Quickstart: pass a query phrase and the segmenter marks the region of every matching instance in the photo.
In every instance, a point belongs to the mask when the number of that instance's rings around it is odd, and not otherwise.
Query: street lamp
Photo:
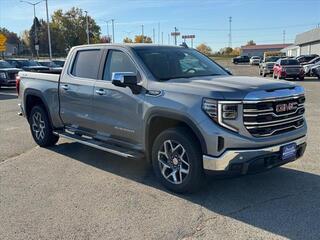
[[[86,26],[87,40],[87,44],[90,44],[89,31],[88,16],[88,12],[87,11],[83,11],[86,13]]]
[[[107,25],[107,30],[108,36],[109,38],[109,23],[111,20],[112,24],[112,43],[116,42],[115,41],[114,30],[115,32],[114,27],[114,21],[116,20],[112,19],[108,19],[110,20],[105,21]]]
[[[34,21],[35,25],[35,47],[37,54],[37,59],[39,56],[39,48],[38,41],[37,30],[37,26],[36,22]],[[35,3],[29,2],[30,1],[20,0],[20,2],[23,2],[33,6],[34,16],[34,20],[35,20],[36,16],[36,13],[35,6],[44,1],[44,0],[39,1]]]

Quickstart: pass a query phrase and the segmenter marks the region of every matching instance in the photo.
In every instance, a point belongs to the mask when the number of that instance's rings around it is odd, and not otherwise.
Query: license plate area
[[[296,157],[297,151],[297,147],[296,143],[290,143],[292,144],[285,145],[281,147],[281,159],[284,161],[290,160],[294,160]]]

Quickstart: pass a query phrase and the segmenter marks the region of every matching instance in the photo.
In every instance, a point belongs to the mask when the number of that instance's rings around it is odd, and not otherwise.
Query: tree
[[[123,43],[133,43],[132,39],[131,39],[127,37],[123,39]]]
[[[253,40],[249,40],[246,45],[247,46],[249,46],[256,45],[256,44]]]
[[[208,56],[212,55],[212,49],[207,45],[203,43],[199,45],[195,48],[198,50],[198,51]]]
[[[52,20],[51,27],[53,34],[52,39],[56,38],[56,42],[61,46],[55,46],[57,49],[65,51],[76,45],[87,44],[86,25],[86,17],[83,13],[82,9],[76,8],[74,7],[65,12],[60,9],[54,12],[52,16]],[[100,34],[100,26],[97,25],[95,21],[92,17],[88,16],[90,43],[98,43],[101,41]]]
[[[100,40],[101,43],[111,43],[111,39],[110,36],[102,36]]]
[[[148,36],[136,35],[134,39],[134,42],[137,43],[152,43],[152,39],[149,37]]]

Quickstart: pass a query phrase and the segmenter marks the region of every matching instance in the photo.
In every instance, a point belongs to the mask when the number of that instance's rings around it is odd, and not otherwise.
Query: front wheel
[[[155,140],[152,149],[152,163],[154,171],[157,177],[164,186],[170,190],[178,193],[191,192],[198,190],[203,180],[203,170],[201,149],[198,143],[193,140],[194,136],[188,132],[188,129],[178,128],[173,128],[163,131]]]
[[[59,136],[53,134],[53,130],[47,113],[43,106],[39,105],[40,106],[34,106],[31,111],[29,118],[29,121],[30,127],[34,141],[40,146],[43,147],[47,147],[56,144],[59,139]]]

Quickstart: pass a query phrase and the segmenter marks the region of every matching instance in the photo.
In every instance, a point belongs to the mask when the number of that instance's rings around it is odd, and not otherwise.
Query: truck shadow
[[[0,100],[5,100],[16,99],[17,97],[17,96],[15,88],[11,88],[7,87],[8,88],[1,87],[0,90]]]
[[[49,149],[59,154],[65,155],[75,160],[134,181],[150,186],[165,192],[167,194],[171,194],[201,206],[206,210],[216,213],[266,231],[291,239],[320,239],[319,217],[320,213],[320,177],[314,174],[281,167],[268,172],[236,178],[219,179],[211,177],[208,178],[207,183],[199,192],[193,194],[179,195],[169,192],[160,185],[153,174],[150,164],[143,160],[134,160],[126,159],[113,155],[75,143],[63,143]],[[198,226],[210,228],[210,219],[202,219]]]

